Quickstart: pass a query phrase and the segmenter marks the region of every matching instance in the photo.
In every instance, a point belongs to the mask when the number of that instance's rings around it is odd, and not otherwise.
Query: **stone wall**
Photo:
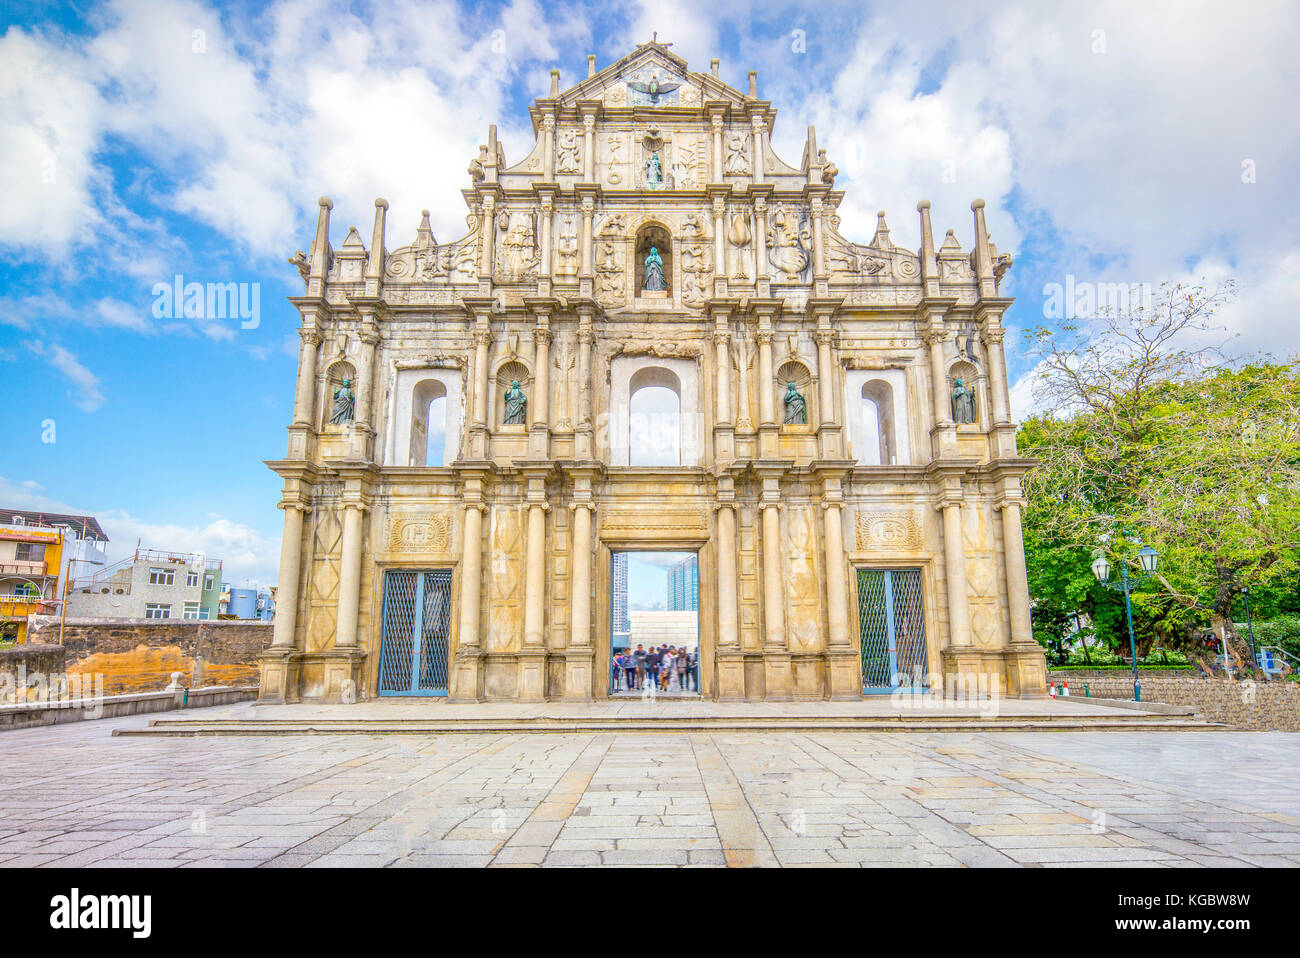
[[[1185,671],[1155,672],[1139,671],[1142,701],[1191,706],[1208,720],[1244,729],[1300,732],[1300,683],[1281,681],[1261,683],[1247,681],[1237,682]],[[1132,674],[1127,671],[1051,671],[1048,678],[1052,683],[1069,682],[1072,695],[1083,696],[1085,682],[1093,698],[1132,699]]]
[[[63,670],[64,650],[58,646],[28,643],[0,650],[0,674],[18,675],[21,668],[27,673],[56,674]]]
[[[69,617],[64,626],[63,645],[64,669],[69,676],[99,673],[104,676],[104,695],[160,690],[168,684],[171,672],[181,672],[185,686],[221,685],[233,686],[258,684],[258,655],[271,642],[272,623],[233,621],[110,619]],[[58,645],[60,624],[55,616],[32,616],[29,623],[29,642],[49,646]]]

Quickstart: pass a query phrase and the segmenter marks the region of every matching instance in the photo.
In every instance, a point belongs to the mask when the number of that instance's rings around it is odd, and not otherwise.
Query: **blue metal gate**
[[[920,570],[881,570],[859,569],[858,587],[863,689],[865,693],[891,692],[899,688],[928,689],[928,673],[921,575]]]
[[[385,573],[379,676],[379,695],[447,696],[451,594],[451,570],[429,571],[389,571]]]

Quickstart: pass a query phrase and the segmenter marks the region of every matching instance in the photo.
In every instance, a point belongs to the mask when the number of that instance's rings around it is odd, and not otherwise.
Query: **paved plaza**
[[[1039,733],[651,732],[167,737],[112,736],[112,730],[143,727],[144,717],[14,731],[0,737],[0,866],[307,866],[704,865],[1101,866],[1300,865],[1300,787],[1295,782],[1300,736],[1281,733],[1112,731]]]

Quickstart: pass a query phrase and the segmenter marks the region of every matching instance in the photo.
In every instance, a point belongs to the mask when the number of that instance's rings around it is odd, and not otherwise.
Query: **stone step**
[[[1126,730],[1167,731],[1228,729],[1222,725],[1207,722],[1190,715],[1133,715],[1119,716],[1027,716],[985,719],[968,716],[930,716],[782,718],[702,716],[696,717],[599,717],[591,718],[529,717],[500,719],[396,720],[299,719],[153,720],[146,727],[115,729],[114,735],[156,735],[179,736],[321,734],[381,735],[416,734],[648,732],[654,733],[795,731],[805,732],[1120,731]]]

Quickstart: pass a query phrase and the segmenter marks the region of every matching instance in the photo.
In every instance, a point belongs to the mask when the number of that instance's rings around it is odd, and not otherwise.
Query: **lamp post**
[[[1132,619],[1130,592],[1130,581],[1143,582],[1155,573],[1160,554],[1150,546],[1144,546],[1136,555],[1144,574],[1131,581],[1126,562],[1120,562],[1121,583],[1110,583],[1111,565],[1104,554],[1099,554],[1092,564],[1091,569],[1098,582],[1107,588],[1117,591],[1122,591],[1124,596],[1133,675],[1134,701],[1140,702],[1140,682],[1138,676],[1135,637]]]

